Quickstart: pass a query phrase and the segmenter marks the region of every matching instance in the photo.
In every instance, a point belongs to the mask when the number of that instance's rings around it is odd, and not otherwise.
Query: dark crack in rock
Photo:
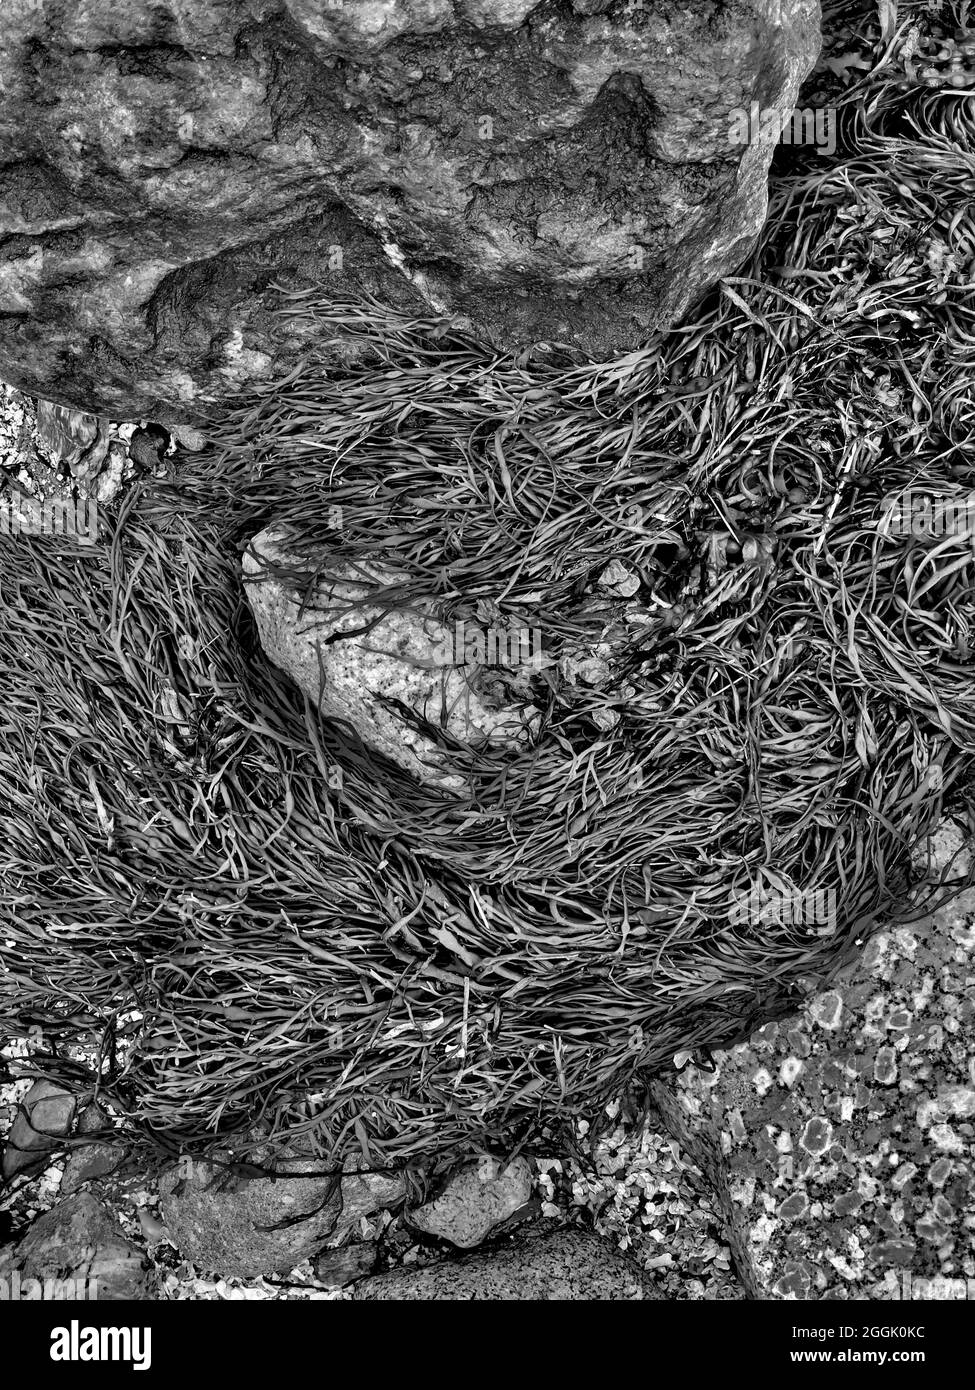
[[[734,144],[734,113],[759,106],[789,112],[819,49],[817,0],[617,0],[568,6],[547,0],[405,0],[338,6],[318,0],[182,0],[179,4],[90,0],[51,19],[45,5],[5,9],[0,58],[0,375],[30,393],[107,417],[191,424],[247,387],[287,371],[313,346],[336,362],[355,355],[347,334],[313,315],[281,315],[278,291],[317,286],[325,298],[346,303],[368,296],[409,314],[446,315],[502,347],[559,341],[601,358],[638,346],[748,256],[765,216],[774,131]]]

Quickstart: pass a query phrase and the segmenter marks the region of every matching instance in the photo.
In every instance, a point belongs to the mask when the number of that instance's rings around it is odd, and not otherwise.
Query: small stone
[[[833,1132],[831,1123],[823,1117],[814,1116],[807,1121],[799,1141],[802,1148],[811,1155],[817,1157],[826,1153],[830,1146]]]
[[[466,1165],[453,1174],[438,1197],[410,1213],[409,1220],[415,1228],[429,1235],[444,1239],[463,1249],[477,1245],[499,1224],[511,1218],[530,1202],[532,1194],[531,1168],[525,1159],[518,1158],[504,1168],[497,1159],[486,1157],[477,1162]]]
[[[313,1268],[316,1280],[329,1288],[340,1288],[366,1277],[374,1270],[377,1260],[377,1250],[372,1242],[361,1242],[326,1250],[316,1257]]]
[[[842,1019],[843,1009],[843,1000],[838,991],[832,990],[817,996],[811,1003],[809,1007],[811,1018],[822,1028],[832,1031],[839,1027]]]
[[[887,1236],[896,1237],[899,1235],[899,1222],[895,1221],[891,1213],[881,1207],[876,1210],[874,1216],[875,1223],[879,1231]]]
[[[791,1088],[803,1070],[803,1064],[797,1057],[787,1057],[780,1066],[779,1075],[780,1083],[785,1086]]]
[[[857,1182],[857,1190],[866,1201],[872,1201],[875,1197],[878,1191],[879,1186],[877,1182],[873,1177],[866,1173],[861,1173]]]
[[[58,1141],[70,1132],[76,1106],[76,1096],[51,1082],[41,1079],[32,1085],[20,1105],[9,1134],[2,1161],[2,1176],[7,1180],[18,1173],[43,1168],[49,1154],[59,1147]]]
[[[652,1280],[631,1257],[618,1250],[612,1242],[592,1231],[566,1227],[532,1229],[497,1248],[414,1269],[402,1269],[370,1279],[356,1285],[355,1300],[446,1301],[631,1301],[661,1298]]]
[[[150,473],[154,472],[160,463],[163,450],[162,442],[155,433],[146,428],[138,428],[134,432],[129,443],[128,453],[131,460],[143,469]]]
[[[919,1103],[916,1112],[916,1118],[918,1126],[922,1130],[927,1128],[940,1117],[941,1113],[940,1107],[937,1101],[931,1098],[926,1098]]]
[[[760,1096],[765,1096],[772,1087],[773,1083],[773,1079],[769,1071],[765,1068],[761,1066],[753,1075],[752,1079],[754,1087]]]
[[[794,1027],[787,1032],[787,1042],[792,1052],[802,1059],[809,1057],[811,1050],[811,1043],[808,1035],[802,1028]]]
[[[791,1195],[780,1204],[776,1214],[783,1220],[794,1220],[800,1218],[807,1212],[809,1206],[808,1195],[804,1192],[798,1192]]]
[[[935,1161],[928,1170],[928,1179],[932,1186],[939,1187],[943,1186],[952,1170],[952,1160],[946,1157]]]
[[[956,1214],[951,1204],[944,1196],[939,1193],[935,1197],[932,1205],[935,1215],[941,1220],[949,1223],[955,1220]]]
[[[863,1206],[863,1198],[858,1191],[848,1191],[837,1196],[833,1203],[833,1211],[839,1218],[856,1214]]]
[[[247,1278],[269,1273],[287,1273],[320,1250],[338,1222],[341,1205],[340,1184],[335,1177],[315,1171],[321,1166],[312,1157],[298,1156],[277,1159],[273,1177],[257,1178],[237,1174],[225,1164],[206,1161],[183,1161],[163,1175],[159,1185],[163,1218],[178,1249],[187,1260],[204,1270]]]
[[[937,1096],[939,1106],[943,1114],[956,1116],[962,1118],[969,1118],[975,1115],[975,1088],[958,1085],[938,1087]]]
[[[590,712],[590,718],[597,729],[604,732],[608,731],[616,727],[620,721],[620,716],[618,712],[608,707],[598,707]]]
[[[946,817],[932,836],[928,837],[915,856],[915,863],[926,868],[930,877],[937,878],[943,875],[949,868],[951,876],[959,876],[966,873],[969,865],[968,838],[965,831],[955,822]]]
[[[39,399],[36,404],[36,435],[38,447],[43,457],[54,466],[63,465],[70,473],[75,470],[84,456],[96,441],[99,433],[99,419],[94,415],[59,405],[47,400]]]
[[[898,1166],[890,1181],[893,1187],[899,1190],[905,1186],[918,1171],[916,1165],[906,1161]]]
[[[886,1046],[878,1049],[874,1063],[874,1079],[881,1085],[892,1085],[897,1077],[897,1055],[892,1047]]]
[[[94,497],[97,504],[106,505],[115,500],[122,485],[126,456],[125,446],[119,441],[111,441],[105,463],[94,482]]]
[[[920,1237],[932,1244],[941,1245],[948,1235],[947,1227],[931,1213],[923,1217],[916,1223],[915,1230]]]
[[[517,683],[524,660],[543,659],[531,629],[515,630],[503,624],[486,628],[457,619],[452,629],[435,619],[431,607],[391,608],[368,604],[371,580],[384,586],[403,582],[405,575],[375,562],[347,565],[323,551],[321,558],[331,577],[318,583],[312,610],[302,610],[302,588],[278,572],[281,565],[301,568],[302,563],[277,532],[268,529],[256,536],[242,557],[244,584],[264,651],[330,718],[348,721],[365,742],[422,781],[449,792],[461,793],[468,784],[439,742],[426,732],[423,720],[463,743],[513,750],[531,743],[539,711],[526,702],[505,704],[499,667],[493,668],[489,683],[477,651],[507,661],[506,678]],[[399,705],[414,711],[416,723],[399,714]]]
[[[381,1210],[395,1208],[404,1201],[406,1193],[405,1177],[400,1173],[367,1172],[344,1175],[341,1180],[342,1209],[335,1235],[356,1225],[362,1220]]]
[[[200,429],[189,425],[178,424],[170,426],[170,430],[179,447],[191,452],[201,452],[206,446],[206,437]]]
[[[929,1131],[929,1137],[938,1149],[955,1154],[964,1154],[965,1146],[961,1139],[947,1122],[940,1124],[932,1125]]]
[[[875,1247],[873,1253],[878,1263],[908,1266],[914,1261],[916,1250],[915,1242],[906,1239],[895,1239],[882,1242]]]
[[[44,1297],[111,1301],[147,1298],[148,1278],[140,1252],[126,1240],[119,1226],[108,1210],[89,1193],[79,1193],[61,1202],[36,1219],[18,1245],[12,1251],[0,1252],[0,1280],[8,1284],[16,1270],[23,1296],[24,1279],[39,1280],[44,1286],[50,1281],[64,1289],[65,1281],[72,1281],[72,1292],[45,1292]]]
[[[124,1151],[112,1145],[90,1144],[73,1150],[69,1156],[62,1176],[61,1191],[66,1196],[76,1191],[88,1182],[92,1182],[115,1171],[124,1160]]]

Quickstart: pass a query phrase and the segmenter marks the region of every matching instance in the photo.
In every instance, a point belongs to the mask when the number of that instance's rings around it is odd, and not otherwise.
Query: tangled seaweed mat
[[[621,362],[587,366],[553,345],[519,357],[492,357],[442,323],[406,321],[367,305],[335,306],[311,290],[281,308],[355,325],[372,350],[370,365],[331,378],[312,362],[215,424],[216,445],[175,481],[135,489],[93,549],[62,540],[2,538],[1,602],[8,690],[2,713],[3,1029],[35,1036],[37,1073],[89,1087],[95,1077],[78,1045],[96,1043],[100,1092],[148,1142],[172,1150],[304,1137],[327,1159],[402,1165],[437,1150],[522,1146],[686,1050],[725,1044],[795,1004],[799,990],[829,975],[870,928],[912,896],[911,850],[969,790],[974,750],[971,537],[895,535],[886,498],[914,485],[956,502],[970,495],[975,334],[953,248],[967,194],[945,142],[972,148],[966,108],[877,78],[841,100],[838,154],[780,175],[765,239],[750,269],[715,293],[696,320]],[[445,747],[471,779],[466,801],[425,790],[318,714],[260,652],[239,584],[239,547],[269,521],[286,527],[307,562],[292,574],[310,593],[322,557],[385,559],[412,579],[384,602],[435,601],[444,616],[541,626],[551,662],[529,678],[544,725],[536,747],[518,755]],[[613,558],[638,575],[645,617],[619,644],[598,687],[571,680],[559,660],[565,644],[599,640],[594,582]],[[741,907],[817,894],[836,909],[825,922],[741,911]]]

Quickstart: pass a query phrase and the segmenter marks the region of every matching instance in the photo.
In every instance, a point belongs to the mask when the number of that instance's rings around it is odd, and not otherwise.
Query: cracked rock
[[[579,0],[573,6],[518,0],[406,0],[332,6],[319,0],[181,0],[180,5],[89,0],[52,19],[44,4],[6,5],[0,43],[0,375],[24,391],[111,418],[203,423],[211,406],[231,404],[242,390],[288,373],[312,350],[335,365],[361,353],[351,333],[324,317],[278,314],[279,292],[319,286],[324,297],[345,303],[367,296],[411,316],[445,316],[502,349],[560,342],[601,360],[631,350],[681,315],[709,287],[748,258],[767,211],[767,175],[778,131],[759,121],[747,140],[733,134],[753,105],[789,112],[819,49],[817,0]]]

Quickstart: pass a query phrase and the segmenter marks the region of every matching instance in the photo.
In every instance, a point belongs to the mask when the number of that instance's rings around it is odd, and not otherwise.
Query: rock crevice
[[[312,347],[339,363],[353,350],[334,324],[282,317],[273,283],[345,302],[366,296],[413,314],[446,315],[494,347],[557,341],[596,358],[626,352],[679,316],[701,292],[745,257],[764,218],[772,134],[740,146],[729,141],[730,114],[753,103],[790,110],[818,46],[816,0],[673,4],[668,0],[566,6],[522,0],[402,0],[338,7],[315,0],[185,0],[168,6],[93,0],[51,27],[41,6],[16,8],[0,37],[0,141],[8,156],[0,171],[0,375],[32,394],[115,418],[202,416],[249,386],[285,373]]]

